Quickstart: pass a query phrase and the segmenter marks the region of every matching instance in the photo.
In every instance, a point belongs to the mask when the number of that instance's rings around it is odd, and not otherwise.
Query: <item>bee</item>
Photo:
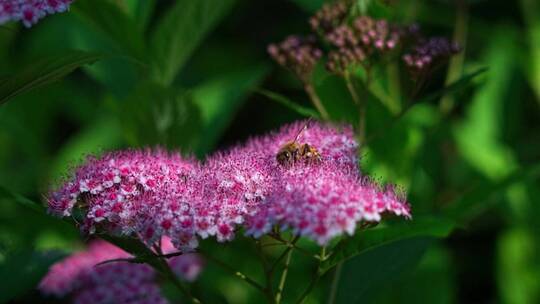
[[[281,147],[276,155],[276,159],[279,165],[285,167],[289,167],[298,162],[299,161],[304,161],[305,163],[314,164],[320,163],[322,159],[320,154],[316,148],[306,143],[300,144],[298,140],[303,131],[308,127],[310,121],[308,121],[300,130],[297,134],[293,140],[286,143]]]

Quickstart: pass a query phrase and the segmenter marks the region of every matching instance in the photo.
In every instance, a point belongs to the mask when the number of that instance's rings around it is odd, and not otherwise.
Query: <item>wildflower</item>
[[[208,158],[202,169],[194,187],[199,189],[194,199],[192,207],[194,211],[195,231],[203,238],[215,235],[219,241],[225,241],[233,239],[236,228],[243,226],[253,216],[260,213],[262,208],[269,204],[268,197],[272,195],[277,180],[281,179],[282,169],[276,161],[276,154],[283,145],[293,140],[299,135],[297,139],[298,143],[307,143],[316,147],[323,157],[323,161],[334,164],[334,168],[341,170],[357,170],[357,145],[351,128],[343,126],[339,129],[328,124],[312,123],[305,129],[306,122],[298,122],[282,127],[279,131],[262,136],[252,138],[243,145],[239,145],[224,152],[220,152]]]
[[[78,252],[53,265],[38,287],[44,294],[53,295],[59,297],[64,297],[69,294],[73,295],[76,303],[117,303],[129,301],[136,301],[146,297],[149,291],[160,291],[153,287],[156,274],[149,266],[141,264],[134,264],[122,262],[116,262],[95,266],[100,263],[112,259],[127,258],[131,256],[117,247],[104,241],[99,240],[91,242],[85,251]]]
[[[322,8],[318,11],[309,20],[310,26],[314,32],[321,32],[324,34],[329,32],[344,21],[347,15],[349,7],[345,1],[337,1],[333,3],[324,4]]]
[[[12,21],[21,21],[26,27],[30,27],[38,22],[42,18],[48,14],[52,14],[66,11],[74,0],[0,0],[0,25]]]
[[[202,164],[183,159],[177,154],[171,154],[160,151],[129,151],[108,153],[100,158],[90,158],[88,162],[77,169],[73,178],[49,197],[49,210],[57,215],[68,216],[78,209],[82,210],[83,230],[92,233],[96,228],[104,232],[137,236],[149,246],[159,245],[163,237],[167,237],[177,249],[187,252],[197,248],[199,238],[214,236],[221,242],[232,240],[238,228],[245,228],[247,234],[257,237],[268,232],[275,225],[292,229],[294,233],[309,237],[323,244],[335,236],[345,233],[352,234],[359,221],[379,221],[385,212],[410,217],[408,206],[392,189],[383,190],[361,175],[358,166],[358,144],[350,127],[302,121],[282,127],[279,131],[252,138],[245,143],[211,156]],[[283,146],[293,143],[299,146],[306,144],[316,150],[320,157],[318,162],[295,162],[290,166],[284,166],[275,158]],[[178,266],[186,273],[197,272]]]
[[[433,38],[426,39],[420,38],[416,44],[413,47],[411,51],[403,55],[403,60],[411,72],[418,73],[428,70],[447,59],[451,56],[459,52],[460,48],[458,44],[450,42],[447,38],[441,37],[431,37]]]
[[[91,242],[86,250],[75,253],[52,266],[47,274],[39,284],[40,291],[45,294],[62,298],[71,295],[74,303],[169,303],[161,294],[157,281],[157,273],[147,265],[122,262],[100,263],[115,259],[124,259],[133,257],[114,245],[101,240],[96,240]],[[195,254],[189,254],[170,258],[168,262],[172,270],[181,279],[192,282],[197,278],[204,264],[201,257]],[[162,241],[164,253],[168,253],[173,250],[170,240],[165,237]]]
[[[180,199],[181,195],[188,192],[187,180],[191,179],[196,169],[196,164],[192,161],[186,160],[177,154],[170,154],[160,150],[152,151],[124,151],[107,153],[100,158],[90,157],[85,164],[75,170],[74,177],[48,197],[49,212],[61,216],[76,216],[74,209],[82,212],[82,230],[91,233],[95,231],[96,227],[113,234],[121,234],[144,233],[139,229],[153,216],[153,212],[160,207],[163,201],[170,199],[170,195],[174,195],[174,199]]]
[[[366,51],[370,53],[374,51],[385,52],[395,49],[400,41],[400,30],[397,26],[389,24],[387,20],[381,19],[377,20],[367,16],[361,16],[353,21],[353,27],[357,35],[360,42]]]
[[[294,234],[308,237],[323,245],[333,238],[345,233],[352,235],[355,231],[358,221],[375,222],[380,221],[383,214],[388,213],[410,217],[410,211],[408,205],[390,188],[382,190],[374,183],[369,182],[360,176],[358,171],[349,171],[338,168],[334,163],[323,163],[316,166],[300,164],[288,170],[284,170],[265,206],[260,212],[251,218],[248,224],[247,233],[256,237],[269,232],[272,226],[277,225],[283,229],[291,229]]]
[[[322,52],[316,45],[316,40],[314,36],[300,37],[302,36],[290,36],[278,44],[270,44],[268,47],[268,52],[275,61],[280,65],[290,70],[304,83],[309,82],[313,70],[317,62],[322,57]]]

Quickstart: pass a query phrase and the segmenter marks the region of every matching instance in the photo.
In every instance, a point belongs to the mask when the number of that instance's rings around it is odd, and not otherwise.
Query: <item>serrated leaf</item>
[[[73,50],[50,57],[44,58],[25,67],[15,74],[8,77],[6,81],[0,83],[0,105],[6,102],[10,99],[18,95],[28,91],[53,82],[58,80],[67,75],[79,67],[83,65],[92,63],[102,58],[101,54]]]
[[[368,250],[394,242],[405,239],[416,237],[433,237],[437,238],[446,237],[453,229],[455,225],[451,220],[433,217],[418,218],[408,222],[402,222],[398,224],[358,232],[355,236],[347,238],[339,242],[332,250],[334,253],[331,257],[322,263],[320,271],[325,272],[341,262],[359,255]]]
[[[285,96],[274,92],[262,89],[257,89],[256,92],[270,99],[279,103],[301,115],[307,117],[311,117],[319,119],[319,113],[314,109],[302,106],[294,102]]]
[[[153,72],[154,79],[161,84],[166,85],[170,84],[174,79],[176,75],[193,52],[206,36],[210,32],[235,4],[236,0],[223,0],[219,1],[207,0],[199,0],[195,1],[187,0],[177,0],[174,5],[158,23],[151,40],[152,49],[151,53],[154,61]]]
[[[57,251],[49,251],[45,252],[35,251],[30,249],[8,253],[0,265],[0,303],[5,303],[18,297],[35,288],[41,279],[47,272],[50,266],[65,256],[65,254]]]

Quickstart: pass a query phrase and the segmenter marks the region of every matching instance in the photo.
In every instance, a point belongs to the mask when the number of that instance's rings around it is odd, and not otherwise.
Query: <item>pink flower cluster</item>
[[[98,265],[99,263],[114,259],[125,258],[131,258],[129,254],[114,246],[104,241],[97,240],[90,243],[89,247],[84,251],[78,252],[53,265],[46,276],[41,281],[39,288],[44,294],[52,295],[58,297],[71,296],[73,303],[82,304],[90,303],[94,304],[105,303],[133,303],[146,304],[169,303],[161,294],[160,289],[156,281],[156,272],[147,265],[122,262],[114,262]],[[202,267],[201,258],[193,253],[176,257],[169,260],[171,267],[180,278],[191,281],[197,277]]]
[[[150,245],[165,236],[170,237],[177,249],[195,249],[199,238],[216,237],[218,241],[231,240],[240,227],[248,234],[258,238],[276,226],[291,229],[294,233],[314,239],[320,244],[324,244],[334,237],[346,233],[353,234],[359,221],[379,221],[382,214],[387,213],[410,217],[409,205],[390,188],[383,189],[360,174],[358,167],[358,146],[351,128],[312,122],[301,132],[307,122],[298,122],[283,127],[277,132],[250,139],[244,144],[210,156],[203,164],[161,151],[132,151],[108,153],[100,158],[92,158],[75,172],[75,177],[49,196],[49,207],[52,213],[64,216],[73,215],[74,210],[83,210],[83,229],[88,232],[98,229],[104,232],[137,236]],[[276,160],[276,155],[283,145],[293,140],[300,131],[297,143],[311,145],[321,154],[322,162],[318,163],[298,162],[291,167],[281,166]]]
[[[0,25],[10,21],[21,21],[26,27],[30,27],[48,14],[52,14],[67,11],[73,0],[0,0]]]

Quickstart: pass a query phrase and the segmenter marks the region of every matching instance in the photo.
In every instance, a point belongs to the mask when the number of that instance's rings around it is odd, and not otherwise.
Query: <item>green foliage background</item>
[[[313,111],[299,83],[266,56],[266,45],[291,33],[307,33],[307,17],[322,4],[323,0],[187,0],[167,1],[145,0],[77,0],[69,13],[47,17],[29,30],[15,24],[0,27],[0,302],[29,303],[51,302],[34,289],[50,263],[82,246],[83,240],[72,226],[36,210],[50,186],[60,181],[86,155],[111,149],[157,145],[174,148],[201,158],[206,154],[307,115]],[[367,104],[367,143],[363,146],[361,169],[385,182],[400,183],[407,191],[417,225],[404,227],[391,223],[383,235],[375,230],[346,244],[350,257],[340,272],[335,303],[540,303],[540,295],[540,147],[540,4],[533,0],[507,1],[379,1],[358,0],[356,8],[401,23],[417,20],[428,33],[451,36],[464,42],[464,51],[434,75],[419,98],[411,98],[381,80]],[[259,295],[247,285],[210,265],[193,288],[209,303],[258,303]],[[318,70],[315,75],[316,87],[333,120],[355,123],[354,107],[342,80]],[[202,245],[255,278],[263,276],[246,240],[240,238],[228,246],[207,242]],[[302,279],[315,268],[294,253],[284,302],[297,298],[308,282]],[[309,297],[308,303],[326,303],[334,270],[329,270]],[[172,300],[179,298],[172,287],[163,287]],[[385,242],[394,232],[401,240]],[[307,240],[303,246],[314,248]],[[450,227],[456,228],[447,238]]]

